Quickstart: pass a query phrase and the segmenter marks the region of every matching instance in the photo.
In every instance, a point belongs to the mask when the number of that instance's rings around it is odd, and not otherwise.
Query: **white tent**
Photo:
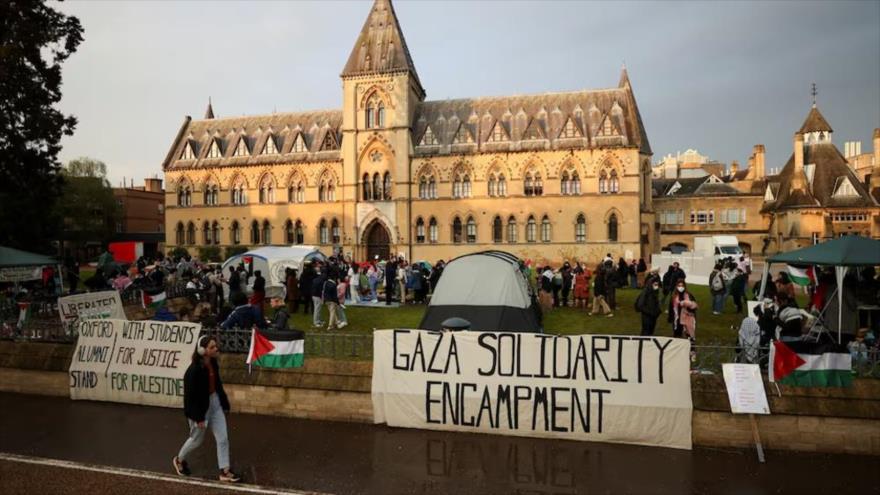
[[[502,251],[487,251],[461,256],[451,261],[446,265],[419,328],[431,330],[441,330],[443,320],[453,317],[464,318],[470,322],[473,331],[541,332],[540,318],[536,301],[519,266],[519,259],[513,255]]]
[[[267,293],[272,288],[279,288],[284,286],[286,278],[285,269],[289,267],[297,270],[300,275],[305,262],[311,260],[318,260],[323,261],[327,258],[314,246],[267,246],[254,249],[227,259],[222,266],[224,276],[228,276],[230,266],[237,266],[243,262],[248,268],[249,273],[259,270],[266,280]],[[250,277],[250,286],[253,282],[253,277]]]

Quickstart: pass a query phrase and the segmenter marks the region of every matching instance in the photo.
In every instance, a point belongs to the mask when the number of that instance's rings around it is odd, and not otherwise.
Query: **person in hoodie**
[[[660,283],[656,280],[651,280],[651,284],[644,287],[635,302],[635,310],[641,314],[641,336],[650,336],[654,335],[657,320],[661,313],[660,296]]]

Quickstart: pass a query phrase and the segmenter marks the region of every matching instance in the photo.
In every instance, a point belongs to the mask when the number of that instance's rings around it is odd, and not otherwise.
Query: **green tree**
[[[64,179],[61,200],[58,205],[57,216],[63,219],[63,239],[77,246],[87,242],[107,242],[115,231],[116,223],[121,213],[106,176],[107,167],[103,162],[86,157],[82,157],[71,161],[62,172]]]
[[[62,136],[72,134],[76,124],[75,117],[61,114],[54,106],[61,100],[61,64],[75,51],[82,40],[82,26],[77,18],[65,15],[38,1],[0,0],[0,177],[0,245],[49,252],[52,240],[57,239],[60,221],[53,208],[62,184],[58,156]]]

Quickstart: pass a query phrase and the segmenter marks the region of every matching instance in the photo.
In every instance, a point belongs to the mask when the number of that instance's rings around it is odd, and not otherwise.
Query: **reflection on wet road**
[[[783,493],[880,493],[875,477],[877,458],[768,452],[768,464],[758,465],[753,451],[704,449],[685,451],[659,448],[401,429],[376,426],[237,414],[229,416],[232,462],[249,483],[310,491],[346,494],[374,493],[457,494],[511,493],[518,494],[642,493],[770,494]],[[65,399],[0,393],[0,451],[4,452],[168,473],[171,459],[185,437],[185,421],[180,410],[91,402],[75,402]],[[216,469],[213,442],[207,440],[191,461],[195,476],[213,477]]]

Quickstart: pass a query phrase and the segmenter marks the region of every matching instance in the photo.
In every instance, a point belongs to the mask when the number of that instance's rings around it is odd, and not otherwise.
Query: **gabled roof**
[[[711,196],[734,195],[742,194],[739,190],[724,182],[712,175],[703,177],[693,178],[663,179],[654,179],[652,182],[653,196],[670,196],[674,197],[685,196]]]
[[[419,89],[422,87],[407,46],[395,12],[391,0],[375,0],[368,16],[356,41],[341,75],[343,77],[370,74],[388,73],[406,71],[412,75]]]
[[[798,132],[802,134],[812,132],[832,132],[832,129],[830,125],[819,111],[815,105],[811,109],[803,124]]]

